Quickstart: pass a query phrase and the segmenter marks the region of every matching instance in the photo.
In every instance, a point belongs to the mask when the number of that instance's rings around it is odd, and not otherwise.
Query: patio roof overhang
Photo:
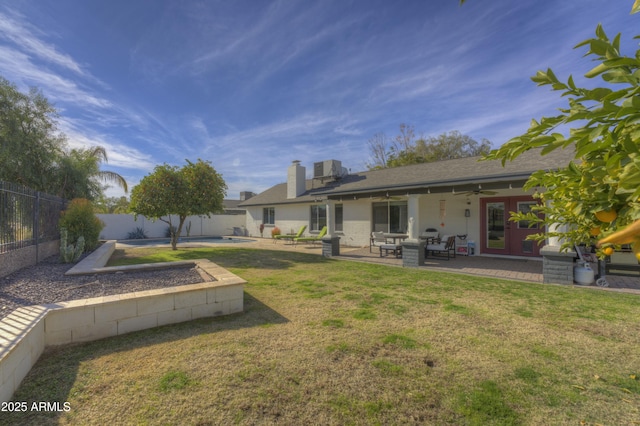
[[[326,198],[335,200],[346,197],[357,197],[355,198],[394,196],[426,194],[461,193],[480,189],[489,190],[507,189],[513,187],[521,187],[527,180],[530,176],[530,172],[525,174],[494,176],[484,178],[460,179],[425,182],[417,184],[412,184],[390,185],[381,187],[373,188],[372,187],[359,189],[335,190],[323,194]]]

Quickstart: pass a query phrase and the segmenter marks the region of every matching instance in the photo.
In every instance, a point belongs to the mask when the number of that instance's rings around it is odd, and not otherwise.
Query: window
[[[268,208],[263,208],[263,223],[266,225],[274,225],[275,223],[275,208],[273,207],[266,207]]]
[[[526,202],[517,202],[517,208],[518,212],[523,213],[530,213],[533,211],[530,209],[538,204],[535,200],[530,202],[528,201]],[[517,225],[518,229],[537,229],[539,224],[535,223],[531,225],[528,220],[524,220],[522,221],[518,221]]]
[[[326,220],[326,205],[311,205],[310,224],[310,231],[320,231],[323,227],[327,225]]]
[[[407,230],[407,202],[383,202],[381,203],[373,203],[373,231],[378,232],[405,233]]]
[[[343,230],[343,205],[341,204],[336,204],[335,206],[335,210],[334,221],[335,231],[340,232],[344,231]]]

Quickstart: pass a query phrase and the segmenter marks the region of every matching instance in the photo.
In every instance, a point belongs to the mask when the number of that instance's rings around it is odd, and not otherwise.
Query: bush
[[[281,231],[278,227],[274,227],[271,232],[272,238],[276,236],[277,235],[281,235]]]
[[[86,199],[73,199],[70,203],[67,209],[63,213],[59,222],[60,228],[65,228],[68,232],[68,242],[71,244],[76,244],[80,236],[84,237],[85,243],[85,251],[92,251],[97,247],[101,230],[105,227],[104,223],[97,218],[94,213],[93,207],[90,201]]]
[[[128,233],[127,239],[144,239],[148,238],[144,229],[139,227],[138,226],[135,230]]]
[[[75,263],[79,259],[82,254],[84,250],[85,244],[84,237],[80,236],[76,244],[68,244],[68,233],[65,228],[61,228],[60,231],[61,238],[60,241],[60,258],[63,263]]]

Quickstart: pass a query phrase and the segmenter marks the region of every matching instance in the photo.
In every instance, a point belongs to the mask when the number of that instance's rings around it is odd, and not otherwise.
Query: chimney
[[[244,192],[240,192],[240,201],[245,201],[251,198],[256,195],[256,194],[250,191],[242,191]]]
[[[288,169],[287,178],[287,198],[292,199],[297,197],[303,194],[306,190],[306,171],[304,167],[300,165],[300,160],[294,160]]]

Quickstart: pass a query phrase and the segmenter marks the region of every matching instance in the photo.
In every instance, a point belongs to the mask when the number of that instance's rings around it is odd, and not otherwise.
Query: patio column
[[[339,237],[335,235],[335,224],[334,215],[335,201],[327,199],[326,204],[326,218],[327,234],[322,239],[322,256],[329,257],[337,256],[340,254]]]
[[[418,228],[419,228],[419,216],[420,218],[419,209],[419,195],[409,195],[408,198],[407,210],[408,218],[408,227],[407,232],[409,236],[408,239],[410,241],[418,241],[420,232]]]
[[[327,199],[326,204],[326,222],[327,230],[326,237],[332,237],[335,233],[335,222],[334,215],[335,201]]]
[[[409,195],[408,198],[407,210],[408,216],[408,227],[407,232],[409,236],[407,239],[402,242],[402,250],[403,266],[408,267],[418,267],[424,265],[425,257],[424,245],[419,238],[420,233],[419,228],[419,201],[420,195]]]
[[[561,232],[565,232],[569,230],[569,225],[557,223],[549,225],[549,231],[554,232],[558,231]],[[562,238],[556,237],[550,237],[547,241],[547,245],[556,247],[557,246],[561,246],[564,241]],[[546,204],[548,207],[552,205],[552,202],[547,200]]]

